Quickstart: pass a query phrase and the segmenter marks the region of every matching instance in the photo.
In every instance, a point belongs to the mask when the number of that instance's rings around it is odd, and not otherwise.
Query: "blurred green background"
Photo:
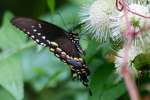
[[[72,80],[69,67],[53,55],[53,53],[49,52],[47,48],[43,48],[39,46],[31,41],[21,32],[11,25],[10,20],[13,16],[25,16],[29,17],[42,19],[49,22],[53,23],[69,31],[72,27],[76,25],[80,22],[79,15],[80,10],[83,5],[90,2],[90,0],[0,0],[0,21],[1,25],[0,30],[0,88],[0,100],[127,100],[129,99],[124,85],[123,81],[119,81],[118,76],[115,72],[114,64],[112,63],[113,57],[110,56],[112,51],[110,43],[108,42],[102,44],[92,39],[85,33],[81,30],[71,30],[76,32],[80,31],[81,35],[80,38],[80,42],[82,46],[86,53],[85,59],[90,70],[91,74],[89,78],[90,82],[90,87],[93,93],[93,96],[89,96],[88,91],[79,81],[74,81]]]

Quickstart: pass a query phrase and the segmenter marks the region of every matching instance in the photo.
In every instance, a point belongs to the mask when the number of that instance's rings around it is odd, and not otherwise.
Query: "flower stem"
[[[129,95],[131,99],[132,100],[140,100],[140,99],[137,87],[134,80],[131,76],[132,76],[129,69],[128,68],[128,64],[124,64],[127,65],[122,67],[122,72],[123,78],[125,82],[127,89],[129,93]]]
[[[123,6],[123,10],[125,18],[124,20],[125,20],[127,27],[127,31],[123,34],[127,40],[127,44],[124,45],[125,51],[124,50],[124,55],[123,60],[124,58],[123,62],[124,61],[121,66],[121,73],[125,82],[129,95],[131,99],[132,100],[139,100],[140,98],[137,86],[136,85],[135,81],[133,77],[129,68],[130,68],[128,60],[129,49],[131,48],[132,41],[134,37],[134,33],[131,27],[131,24],[128,18],[128,9],[125,3],[127,1],[123,0],[118,0],[118,2],[122,3],[121,5]]]

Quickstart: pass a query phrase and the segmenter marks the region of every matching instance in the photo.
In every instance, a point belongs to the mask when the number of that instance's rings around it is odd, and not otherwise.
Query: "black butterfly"
[[[66,63],[70,66],[73,77],[73,78],[78,79],[82,82],[84,86],[88,87],[88,79],[89,71],[86,64],[84,60],[81,56],[83,55],[83,51],[81,47],[80,46],[79,41],[78,34],[72,33],[73,32],[68,32],[55,25],[44,21],[21,17],[16,17],[11,20],[11,22],[12,24],[24,32],[37,43],[44,46],[48,47],[55,55],[57,57],[61,60]]]

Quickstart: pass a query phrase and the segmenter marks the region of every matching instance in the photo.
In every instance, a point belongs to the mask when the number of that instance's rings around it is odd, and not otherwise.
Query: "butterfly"
[[[41,20],[37,20],[29,18],[21,17],[14,17],[13,19],[12,17],[11,23],[16,27],[22,31],[26,34],[38,44],[49,48],[50,51],[54,53],[55,56],[65,63],[67,63],[70,67],[73,78],[76,79],[80,80],[83,84],[84,86],[88,87],[88,82],[89,70],[86,64],[84,59],[81,57],[85,54],[84,53],[79,43],[79,37],[77,33],[69,32],[68,32],[61,28],[51,23],[46,22]]]

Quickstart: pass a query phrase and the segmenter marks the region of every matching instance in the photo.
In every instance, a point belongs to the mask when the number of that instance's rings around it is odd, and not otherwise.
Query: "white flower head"
[[[141,49],[134,46],[130,46],[132,47],[128,50],[128,56],[127,54],[128,58],[128,66],[133,75],[133,76],[137,76],[137,72],[135,68],[134,64],[132,64],[132,62],[135,58],[137,56],[142,53]],[[120,50],[119,50],[117,54],[119,56],[116,56],[115,64],[116,70],[116,72],[120,74],[121,77],[122,73],[121,75],[121,69],[123,68],[121,68],[123,63],[124,63],[125,58],[124,57],[125,53],[124,55],[125,48]]]
[[[109,26],[109,18],[111,15],[115,7],[115,0],[97,0],[95,1],[90,5],[83,7],[82,11],[80,12],[81,18],[81,23],[85,24],[84,25],[84,30],[85,30],[92,34],[92,36],[99,40],[104,40],[104,41],[108,38],[110,33]]]
[[[129,22],[131,26],[130,27],[132,31],[134,34],[134,40],[133,44],[137,46],[138,45],[140,45],[145,44],[145,43],[147,39],[145,38],[150,38],[150,32],[148,28],[150,27],[150,18],[147,18],[147,16],[150,16],[150,13],[148,7],[138,4],[131,4],[127,7],[129,8],[127,9],[131,11],[128,11],[127,16]],[[123,38],[123,33],[127,32],[128,28],[128,27],[125,16],[123,11],[121,12],[117,12],[118,14],[114,16],[112,16],[111,25],[111,29],[113,36],[116,36],[121,39]],[[149,42],[150,44],[150,41]]]

